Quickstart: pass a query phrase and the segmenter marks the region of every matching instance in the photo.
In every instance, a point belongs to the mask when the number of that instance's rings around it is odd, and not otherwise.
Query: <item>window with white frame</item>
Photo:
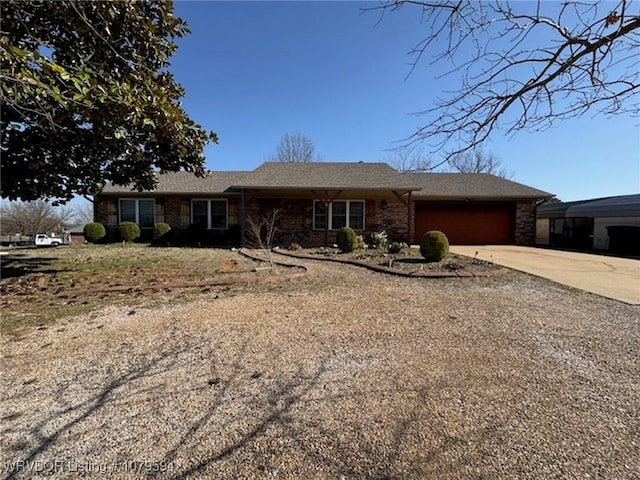
[[[119,202],[120,223],[125,222],[133,222],[139,225],[140,228],[153,228],[155,221],[155,201],[152,199],[120,199]]]
[[[316,230],[324,230],[325,224],[328,218],[328,225],[330,230],[336,230],[341,228],[347,226],[355,230],[363,230],[365,225],[365,203],[361,200],[340,200],[331,202],[328,206],[321,200],[314,200],[314,207],[313,228]]]
[[[208,229],[220,230],[224,230],[228,228],[228,204],[226,199],[194,199],[192,202],[192,223],[203,226]]]

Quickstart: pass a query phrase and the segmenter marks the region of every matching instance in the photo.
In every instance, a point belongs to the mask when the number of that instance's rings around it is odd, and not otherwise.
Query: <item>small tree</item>
[[[248,243],[255,248],[259,248],[263,251],[273,273],[277,271],[276,266],[272,258],[271,251],[275,237],[279,229],[278,225],[280,216],[280,209],[273,209],[266,213],[258,216],[248,215],[246,223],[247,229],[246,231]]]

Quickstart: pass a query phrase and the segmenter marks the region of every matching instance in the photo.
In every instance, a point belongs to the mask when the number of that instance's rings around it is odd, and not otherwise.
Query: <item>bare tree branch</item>
[[[488,153],[477,147],[474,149],[459,153],[453,156],[449,160],[449,164],[455,171],[463,173],[487,173],[504,178],[511,178],[512,174],[502,167],[502,161],[492,153]]]
[[[73,211],[73,223],[76,225],[84,225],[88,223],[92,223],[94,220],[94,205],[90,203],[86,203],[81,205],[76,206]]]
[[[520,130],[537,131],[547,128],[559,120],[580,116],[588,112],[610,115],[625,113],[637,116],[640,112],[638,93],[640,86],[640,16],[634,0],[619,0],[615,2],[524,2],[459,0],[438,2],[398,0],[367,9],[386,13],[408,6],[419,9],[427,35],[408,52],[413,56],[409,76],[427,56],[431,63],[446,62],[452,66],[443,77],[460,80],[459,87],[438,100],[434,106],[417,114],[427,117],[426,124],[406,139],[408,144],[428,139],[437,150],[445,148],[446,160],[482,144],[496,128],[511,134]]]
[[[23,235],[34,236],[39,233],[61,233],[73,223],[74,212],[70,207],[60,206],[54,206],[50,203],[44,200],[35,200],[37,201],[25,202],[20,201],[4,202],[0,207],[0,231],[5,235],[14,234],[18,233]]]
[[[431,158],[424,154],[423,150],[417,145],[407,145],[392,150],[386,158],[386,162],[396,170],[401,173],[420,172],[427,172],[432,171],[435,167]]]
[[[277,147],[276,152],[271,155],[269,160],[276,162],[312,162],[321,160],[315,152],[315,146],[312,140],[300,133],[292,134],[284,134]]]

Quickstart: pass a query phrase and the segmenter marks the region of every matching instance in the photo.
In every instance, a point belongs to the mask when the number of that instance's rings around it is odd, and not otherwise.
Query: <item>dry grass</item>
[[[70,315],[89,312],[109,304],[147,306],[170,300],[203,290],[207,281],[223,278],[230,278],[252,274],[255,263],[229,250],[182,248],[156,248],[141,244],[117,245],[78,245],[57,248],[10,250],[0,258],[2,271],[0,308],[2,312],[0,333],[15,333],[26,327],[53,323],[58,319]],[[182,287],[190,283],[199,285],[191,289]]]
[[[148,467],[166,468],[162,478],[510,478],[635,478],[640,468],[639,321],[639,309],[512,272],[499,278],[426,280],[391,277],[354,267],[315,262],[312,276],[274,285],[253,285],[232,291],[194,297],[193,302],[132,310],[127,304],[72,318],[53,327],[3,337],[0,445],[4,461],[64,461],[55,478],[78,478],[68,467],[98,465],[123,478],[147,478],[153,474],[131,472],[122,462],[151,462]],[[22,471],[15,478],[28,478],[34,471]]]

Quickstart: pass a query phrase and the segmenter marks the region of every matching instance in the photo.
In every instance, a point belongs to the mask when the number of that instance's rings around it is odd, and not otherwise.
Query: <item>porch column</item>
[[[329,219],[329,210],[331,202],[332,201],[329,201],[323,200],[323,202],[325,210],[325,216],[324,237],[324,247],[326,248],[328,245],[328,241]]]
[[[412,193],[410,190],[408,194],[407,213],[407,228],[408,236],[407,240],[410,245],[416,242],[414,237],[415,235],[414,226],[412,220]]]
[[[410,190],[406,192],[392,191],[392,192],[396,197],[403,205],[407,207],[407,243],[412,244],[415,240],[414,236],[415,234],[413,227],[412,216],[412,193]]]
[[[240,236],[240,245],[244,247],[246,242],[245,236],[246,232],[246,215],[245,194],[245,190],[243,187],[241,190],[240,214],[240,227],[241,231]]]

